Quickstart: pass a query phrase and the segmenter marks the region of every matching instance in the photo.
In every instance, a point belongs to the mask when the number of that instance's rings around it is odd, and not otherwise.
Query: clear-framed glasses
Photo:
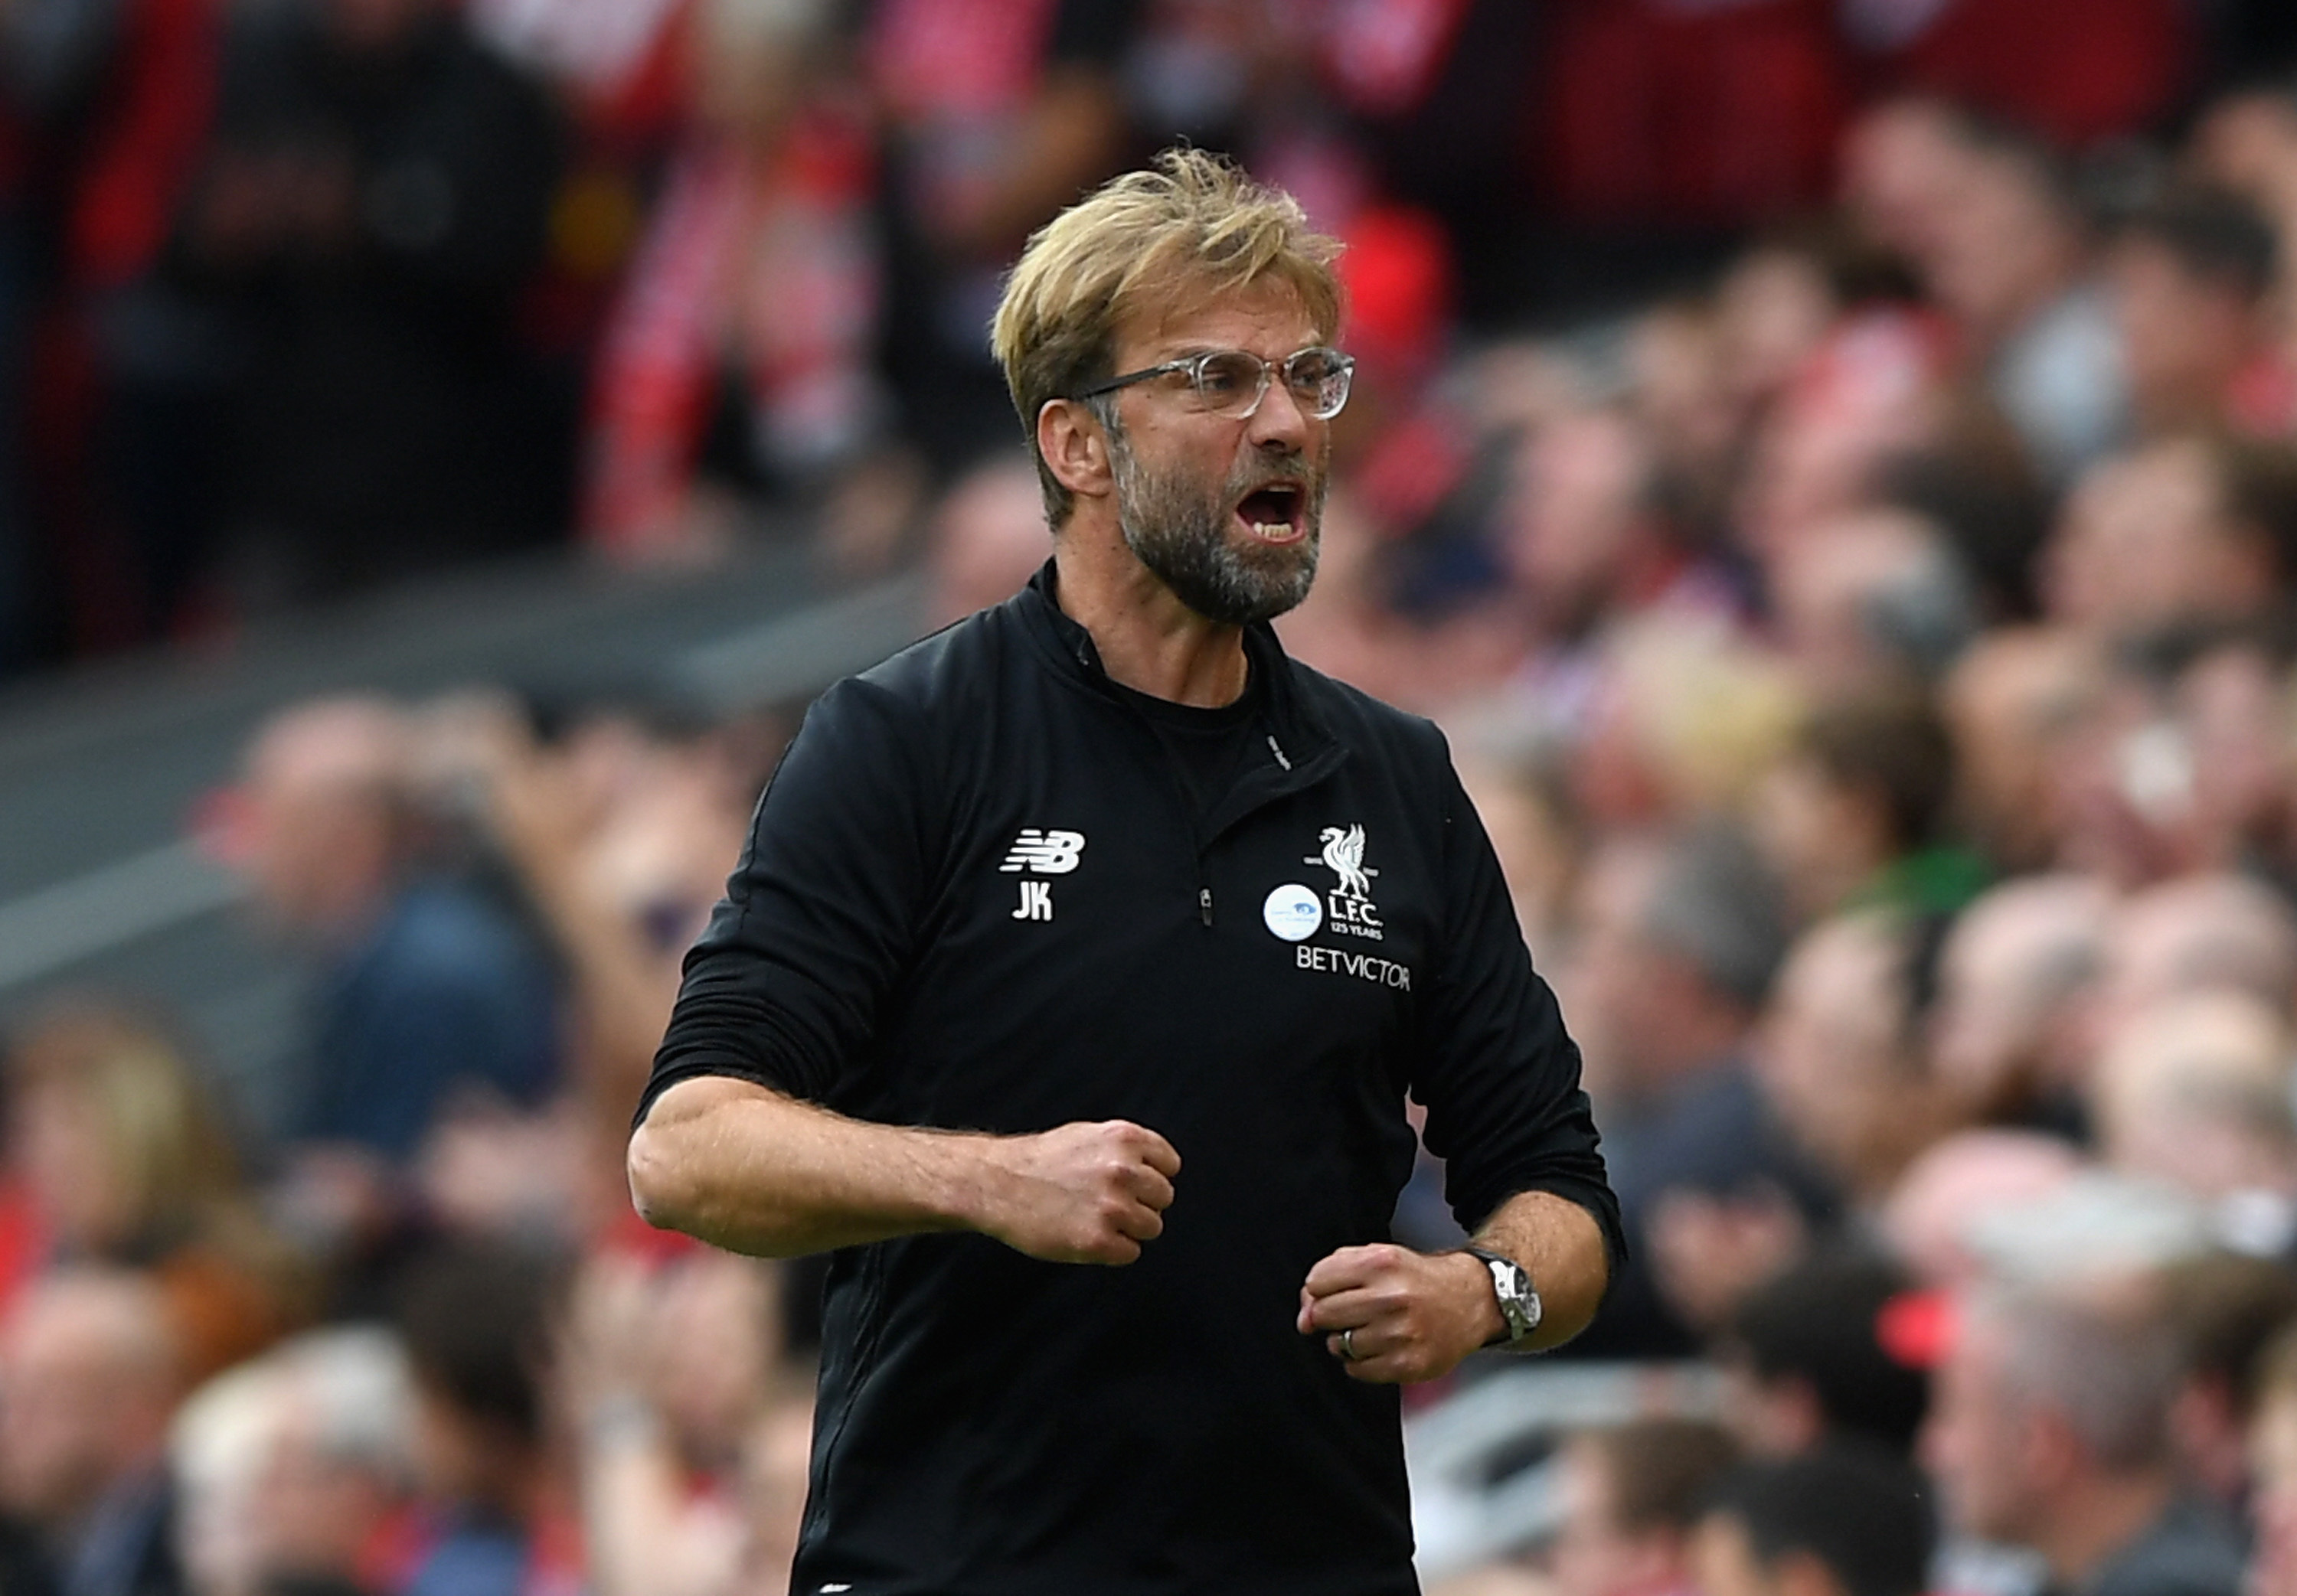
[[[1280,374],[1298,408],[1315,420],[1329,420],[1340,411],[1349,397],[1355,359],[1336,350],[1320,346],[1301,350],[1278,364],[1240,349],[1212,350],[1126,374],[1076,393],[1074,399],[1090,399],[1166,374],[1185,374],[1194,400],[1207,412],[1229,419],[1246,419],[1255,415],[1274,378]]]

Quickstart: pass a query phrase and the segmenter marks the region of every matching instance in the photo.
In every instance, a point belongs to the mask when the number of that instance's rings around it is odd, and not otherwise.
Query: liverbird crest
[[[1361,899],[1370,896],[1370,877],[1379,872],[1363,868],[1366,842],[1363,827],[1358,823],[1348,827],[1325,827],[1320,833],[1322,848],[1321,861],[1338,875],[1339,890],[1346,895]]]

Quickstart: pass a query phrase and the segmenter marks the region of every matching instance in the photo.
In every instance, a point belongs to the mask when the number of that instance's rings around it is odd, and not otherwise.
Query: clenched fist
[[[1479,1260],[1462,1253],[1425,1255],[1389,1243],[1341,1248],[1313,1265],[1304,1283],[1297,1327],[1303,1335],[1324,1333],[1329,1352],[1343,1361],[1349,1377],[1371,1383],[1411,1383],[1439,1378],[1503,1329],[1489,1274]]]
[[[1000,1139],[990,1144],[987,1211],[977,1228],[1025,1255],[1051,1262],[1126,1265],[1140,1256],[1142,1244],[1162,1234],[1162,1213],[1173,1201],[1181,1157],[1161,1135],[1127,1121],[1071,1123],[1035,1135]]]

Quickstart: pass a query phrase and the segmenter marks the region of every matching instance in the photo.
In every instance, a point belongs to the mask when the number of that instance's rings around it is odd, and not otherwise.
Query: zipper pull
[[[1210,926],[1214,924],[1213,914],[1213,900],[1211,892],[1208,886],[1200,886],[1198,896],[1201,921],[1204,926]]]

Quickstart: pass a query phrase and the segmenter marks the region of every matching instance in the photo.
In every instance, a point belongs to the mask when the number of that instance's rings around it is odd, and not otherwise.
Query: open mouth
[[[1237,506],[1236,514],[1248,533],[1259,540],[1272,544],[1294,543],[1305,536],[1305,494],[1297,484],[1279,482],[1264,486],[1245,496]]]

